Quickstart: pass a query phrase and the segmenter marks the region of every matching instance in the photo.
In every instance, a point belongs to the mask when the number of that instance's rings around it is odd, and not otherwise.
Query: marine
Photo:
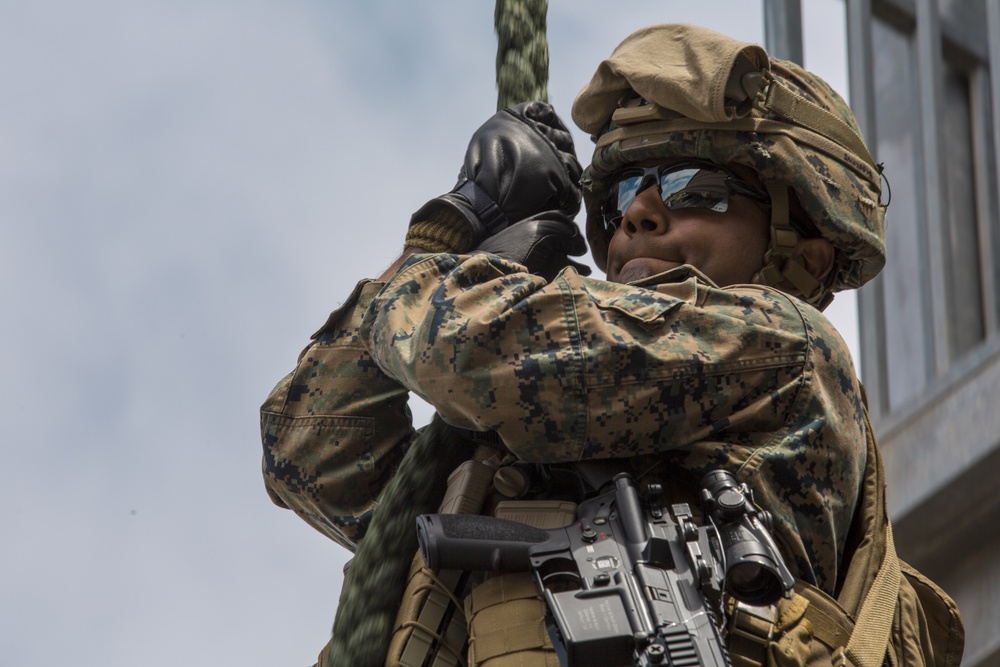
[[[837,291],[859,287],[879,273],[886,259],[880,165],[874,164],[847,104],[824,81],[794,64],[769,58],[762,48],[693,26],[663,23],[630,34],[600,66],[573,103],[572,119],[596,141],[590,166],[580,169],[570,134],[550,105],[532,101],[499,111],[473,135],[455,188],[418,208],[406,231],[403,253],[382,276],[361,281],[301,354],[296,368],[277,385],[261,408],[265,484],[270,497],[349,550],[358,550],[399,478],[421,463],[403,463],[411,446],[433,451],[412,424],[406,401],[411,392],[433,405],[443,423],[468,439],[463,457],[489,467],[573,471],[583,464],[615,466],[643,482],[658,482],[677,500],[690,499],[702,474],[717,469],[729,470],[773,518],[773,535],[797,581],[815,592],[816,603],[872,583],[867,570],[860,585],[850,568],[864,530],[884,535],[886,523],[873,491],[881,469],[853,360],[842,338],[822,312]],[[554,647],[542,638],[538,644],[502,653],[525,664],[556,664]],[[566,500],[566,487],[543,475],[515,500]],[[473,583],[464,594],[471,654],[484,645]],[[577,260],[588,248],[607,279],[594,278]],[[492,488],[479,511],[494,511],[503,494]],[[585,239],[573,219],[586,203]],[[805,611],[783,628],[793,637]],[[497,440],[500,449],[483,447],[484,433]],[[443,497],[444,479],[425,490]]]

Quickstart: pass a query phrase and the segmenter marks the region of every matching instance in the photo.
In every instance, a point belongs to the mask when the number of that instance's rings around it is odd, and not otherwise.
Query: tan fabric
[[[529,599],[539,595],[536,585],[532,578],[526,574],[509,574],[488,579],[473,590],[467,597],[465,601],[465,607],[466,615],[471,618],[485,609],[513,600]]]
[[[894,667],[919,667],[932,664],[936,667],[959,667],[964,650],[964,627],[958,608],[948,595],[935,584],[901,560],[902,577],[899,595],[899,605],[890,640],[894,661]]]
[[[893,543],[891,525],[886,518],[885,525],[885,555],[870,589],[857,614],[857,623],[865,632],[853,632],[844,650],[847,656],[858,667],[879,667],[885,653],[900,587],[900,567]]]
[[[873,641],[866,655],[846,648],[880,633],[869,624],[855,626],[854,620],[838,602],[820,590],[802,582],[796,582],[795,595],[791,600],[780,600],[773,612],[774,623],[740,612],[731,615],[728,645],[734,667],[879,667],[884,664],[890,667],[959,667],[963,650],[964,632],[958,610],[946,593],[905,563],[897,559],[901,572],[898,595],[892,598],[896,603],[888,619],[890,625],[887,650],[877,650]]]
[[[572,118],[582,130],[595,134],[601,132],[625,92],[633,90],[646,99],[661,101],[660,105],[691,119],[707,122],[730,121],[748,112],[749,105],[738,107],[725,99],[726,86],[737,58],[742,54],[763,70],[768,66],[767,54],[761,46],[737,41],[715,32],[696,26],[681,24],[651,26],[633,33],[616,48],[611,57],[603,61],[589,83],[579,92],[572,109]],[[698,44],[704,48],[692,49],[690,44]]]
[[[455,663],[464,657],[466,635],[464,631],[465,621],[462,615],[462,605],[445,583],[424,566],[422,557],[417,552],[411,565],[408,583],[402,598],[387,656],[385,667],[397,667],[414,664],[403,657],[413,652],[419,653],[421,662],[426,653],[424,649],[443,639],[438,633],[443,613],[442,606],[454,605],[454,614],[450,623],[463,630],[462,632],[447,632],[447,640],[442,642],[441,651]],[[437,608],[438,614],[421,614],[429,603]],[[410,641],[415,643],[407,651]],[[428,626],[428,618],[434,622]]]
[[[545,626],[545,604],[531,575],[524,573],[502,574],[487,580],[472,591],[465,601],[465,613],[469,623],[469,667],[559,667],[559,660]]]

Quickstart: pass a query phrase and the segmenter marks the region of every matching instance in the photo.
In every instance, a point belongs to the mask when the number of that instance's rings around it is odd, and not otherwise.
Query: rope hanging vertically
[[[436,511],[445,493],[448,475],[471,455],[472,448],[436,414],[431,423],[416,437],[400,464],[398,471],[383,491],[366,533],[345,576],[344,586],[333,628],[333,635],[323,667],[382,667],[391,641],[397,612],[406,584],[410,563],[417,551],[416,516]]]
[[[548,77],[548,49],[546,31],[547,0],[496,0],[494,20],[497,37],[496,77],[498,92],[497,110],[529,100],[548,101],[547,87]]]
[[[415,519],[418,514],[435,511],[444,493],[448,474],[472,453],[471,447],[436,414],[431,424],[415,439],[394,476],[381,495],[364,540],[359,547],[346,576],[330,642],[321,667],[381,667],[384,663],[411,560],[417,549]],[[498,41],[496,68],[499,109],[532,100],[547,101],[548,55],[546,32],[547,0],[497,0],[494,18]]]

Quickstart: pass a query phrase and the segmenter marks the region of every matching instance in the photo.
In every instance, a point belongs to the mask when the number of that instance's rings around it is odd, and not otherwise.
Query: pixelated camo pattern
[[[510,449],[527,461],[560,462],[592,458],[630,457],[639,473],[653,469],[658,476],[678,466],[699,473],[722,465],[752,486],[757,503],[775,515],[776,534],[796,575],[833,592],[839,558],[858,496],[865,462],[865,436],[861,397],[849,351],[829,321],[815,309],[770,288],[749,285],[719,290],[706,284],[690,266],[672,270],[644,289],[585,278],[568,268],[550,284],[492,256],[425,255],[414,258],[376,298],[379,283],[366,284],[335,314],[303,355],[296,370],[277,386],[262,408],[265,483],[273,499],[295,511],[317,529],[352,550],[363,537],[376,499],[413,436],[405,401],[406,387],[427,398],[452,425],[479,430],[495,429]]]
[[[364,535],[378,496],[401,460],[412,437],[406,389],[385,375],[371,359],[357,334],[360,318],[381,284],[361,283],[341,309],[333,313],[309,346],[301,353],[297,367],[276,386],[261,408],[261,427],[264,453],[263,470],[266,488],[274,503],[293,510],[316,529],[353,552]]]
[[[829,321],[818,311],[773,289],[757,286],[718,289],[707,285],[690,266],[662,274],[663,283],[647,289],[584,278],[569,268],[550,284],[494,257],[433,255],[414,258],[375,299],[360,332],[380,367],[433,404],[448,422],[463,428],[496,430],[510,449],[524,460],[550,463],[614,457],[643,457],[644,465],[680,465],[698,472],[723,465],[752,487],[757,503],[775,515],[777,535],[799,576],[832,592],[847,530],[851,522],[865,463],[865,435],[862,402],[849,351]]]

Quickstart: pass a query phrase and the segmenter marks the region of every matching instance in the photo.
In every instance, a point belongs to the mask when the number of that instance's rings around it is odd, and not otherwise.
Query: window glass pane
[[[873,22],[873,49],[875,76],[878,159],[885,164],[886,176],[893,192],[886,218],[888,262],[882,274],[886,313],[886,360],[888,371],[889,410],[899,407],[917,395],[925,385],[928,374],[930,331],[928,321],[927,289],[923,271],[927,264],[924,224],[918,186],[920,177],[919,114],[913,47],[909,36],[879,20]]]
[[[969,80],[964,74],[946,63],[944,74],[942,118],[939,124],[945,160],[945,178],[947,185],[948,218],[946,222],[947,248],[947,283],[949,322],[949,340],[952,356],[957,357],[983,339],[984,334],[977,220],[975,168],[972,149],[972,125]]]

